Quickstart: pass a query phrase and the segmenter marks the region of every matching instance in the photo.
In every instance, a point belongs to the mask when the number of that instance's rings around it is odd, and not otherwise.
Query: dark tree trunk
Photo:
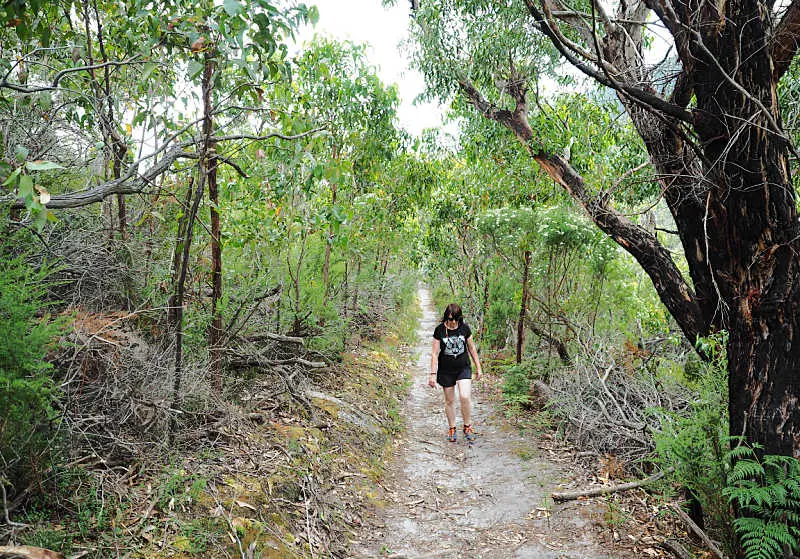
[[[529,296],[528,289],[528,280],[531,258],[531,250],[525,250],[523,260],[522,292],[519,316],[517,327],[516,354],[516,363],[521,363],[523,354],[525,335],[525,319],[527,315],[528,303]]]
[[[215,68],[213,56],[210,52],[205,54],[205,64],[202,84],[204,111],[203,132],[205,139],[205,145],[203,150],[202,171],[207,178],[210,211],[211,287],[211,322],[208,333],[209,354],[210,358],[209,367],[213,387],[219,392],[222,388],[222,371],[221,346],[223,330],[221,313],[219,309],[219,303],[222,293],[222,268],[220,216],[218,211],[219,197],[217,181],[217,144],[209,139],[213,134],[214,127],[212,93]]]
[[[483,291],[482,298],[482,318],[480,330],[479,334],[480,334],[481,339],[486,332],[489,308],[489,276],[487,273],[484,277]]]
[[[356,271],[353,283],[354,283],[352,301],[352,314],[354,317],[358,315],[359,297],[359,282],[361,271],[361,258],[358,258],[357,262]]]
[[[735,0],[726,6],[727,25],[700,27],[697,35],[703,41],[690,41],[690,49],[695,58],[693,78],[696,97],[695,128],[709,161],[718,162],[708,173],[707,207],[709,260],[722,301],[723,325],[729,330],[728,353],[730,434],[744,435],[749,442],[763,444],[765,453],[797,456],[800,445],[800,344],[793,340],[798,324],[798,229],[795,192],[789,176],[788,147],[783,135],[768,41],[770,23],[763,16],[763,5],[754,0]],[[727,84],[729,76],[742,86],[742,90]]]
[[[182,350],[183,332],[182,328],[185,286],[186,277],[188,272],[190,254],[194,224],[205,189],[205,175],[201,172],[198,186],[196,191],[192,193],[193,181],[189,182],[187,200],[191,200],[193,193],[194,197],[184,224],[184,236],[176,239],[174,262],[178,265],[173,271],[173,293],[169,301],[168,319],[175,338],[173,384],[171,409],[180,410],[182,403],[181,393],[183,372],[183,355]],[[176,416],[173,414],[169,429],[168,438],[174,433],[176,426]]]
[[[529,321],[528,325],[535,334],[548,342],[557,352],[562,363],[566,366],[571,366],[572,363],[570,355],[565,343],[551,334]]]

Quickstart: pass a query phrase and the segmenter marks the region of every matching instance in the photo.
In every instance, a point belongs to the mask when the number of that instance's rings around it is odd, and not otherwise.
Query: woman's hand
[[[475,375],[474,380],[477,381],[481,379],[482,375],[482,370],[479,368],[477,368],[475,372]]]
[[[432,388],[436,388],[436,374],[434,373],[430,373],[432,374],[429,374],[428,386]]]

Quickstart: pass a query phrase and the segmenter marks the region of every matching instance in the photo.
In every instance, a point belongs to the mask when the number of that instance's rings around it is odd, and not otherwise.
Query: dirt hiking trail
[[[421,287],[419,291],[422,314],[413,355],[413,378],[404,412],[405,429],[397,443],[394,460],[381,487],[383,505],[377,507],[375,519],[365,519],[365,529],[353,540],[352,557],[435,558],[608,558],[621,556],[601,550],[595,538],[597,519],[603,517],[596,504],[584,501],[555,505],[548,495],[569,482],[573,478],[564,466],[546,459],[536,446],[536,440],[516,432],[490,404],[484,402],[481,380],[473,384],[473,422],[478,440],[470,447],[462,437],[460,412],[457,412],[458,442],[447,443],[442,390],[427,387],[432,333],[440,314],[433,309],[429,291]]]

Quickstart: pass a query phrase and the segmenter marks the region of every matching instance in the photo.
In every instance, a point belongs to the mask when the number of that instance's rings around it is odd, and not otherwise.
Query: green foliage
[[[546,356],[537,356],[537,358],[525,360],[521,363],[511,365],[502,369],[502,383],[501,387],[505,406],[509,415],[515,415],[531,409],[534,403],[532,384],[534,380],[542,380],[547,382],[552,366],[547,361]]]
[[[536,368],[533,362],[526,361],[517,365],[513,365],[505,369],[502,374],[503,380],[502,385],[503,400],[510,413],[518,413],[522,410],[530,406],[532,402],[531,393],[531,382],[536,374]]]
[[[180,531],[182,536],[188,539],[187,552],[194,554],[206,552],[211,544],[220,534],[220,526],[216,519],[210,518],[201,518],[180,524]]]
[[[21,544],[53,550],[58,550],[63,553],[70,553],[74,547],[75,534],[60,529],[52,528],[41,528],[36,530],[23,532],[20,539]]]
[[[747,559],[777,559],[784,556],[784,547],[796,553],[800,548],[800,462],[793,457],[777,455],[758,456],[759,447],[752,448],[743,444],[732,449],[729,456],[734,465],[729,473],[724,493],[737,511],[737,517],[733,523],[740,544]]]
[[[457,1],[420,3],[414,17],[421,23],[413,28],[414,38],[422,47],[413,52],[415,65],[423,74],[430,89],[429,96],[440,95],[446,98],[454,93],[457,87],[456,76],[466,76],[480,85],[508,79],[508,60],[514,60],[517,72],[527,78],[553,72],[557,62],[555,49],[532,29],[526,22],[524,5],[504,2],[486,2],[482,0],[455,0]],[[469,14],[476,10],[480,12],[480,17],[473,17]]]
[[[0,276],[0,419],[0,454],[4,459],[0,482],[9,483],[16,488],[24,488],[37,479],[38,474],[49,466],[53,451],[53,441],[56,437],[57,414],[52,404],[58,392],[49,374],[52,368],[45,358],[49,348],[63,330],[67,320],[50,316],[44,301],[47,289],[46,283],[49,272],[48,268],[32,269],[21,256],[9,257],[6,250],[0,250]]]
[[[158,499],[157,503],[160,509],[165,510],[196,501],[206,489],[208,483],[207,479],[198,474],[193,474],[179,468],[173,467],[166,470],[162,475],[162,480],[158,487]]]
[[[663,469],[674,468],[673,479],[682,486],[687,488],[701,504],[711,529],[716,531],[729,549],[734,547],[734,536],[730,530],[732,520],[730,507],[724,493],[728,471],[728,450],[729,446],[727,404],[727,360],[725,350],[726,331],[700,341],[710,357],[710,361],[698,363],[691,361],[692,375],[698,380],[691,387],[696,393],[688,409],[684,411],[667,413],[663,410],[653,410],[661,415],[662,427],[654,436],[656,446],[655,459]]]

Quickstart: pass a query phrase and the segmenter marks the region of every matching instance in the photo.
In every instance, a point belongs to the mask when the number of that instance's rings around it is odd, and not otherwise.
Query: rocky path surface
[[[548,496],[562,484],[569,483],[571,476],[564,466],[547,460],[536,446],[536,441],[515,432],[489,404],[482,402],[481,382],[474,383],[473,422],[478,438],[470,447],[460,435],[456,444],[446,442],[446,425],[440,388],[432,389],[427,386],[432,331],[438,321],[438,313],[433,309],[428,291],[421,288],[419,295],[423,310],[414,357],[413,382],[405,410],[406,428],[396,448],[395,461],[383,483],[383,507],[378,507],[375,519],[366,519],[364,532],[357,535],[352,547],[353,557],[436,558],[602,558],[619,556],[602,551],[594,537],[602,516],[592,504],[580,501],[556,506]]]

